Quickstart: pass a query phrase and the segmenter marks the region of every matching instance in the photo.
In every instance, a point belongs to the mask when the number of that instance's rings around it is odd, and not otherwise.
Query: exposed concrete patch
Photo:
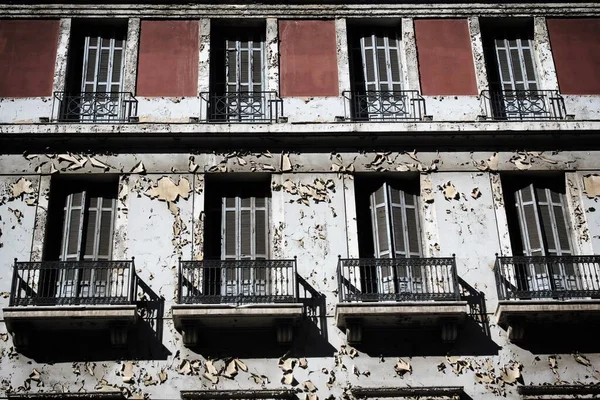
[[[487,69],[485,63],[481,30],[480,28],[479,17],[475,16],[470,16],[468,19],[468,25],[471,42],[477,88],[478,93],[489,89],[487,74]],[[483,109],[480,110],[480,115],[483,115]]]
[[[417,47],[413,19],[411,18],[403,18],[401,22],[402,40],[402,50],[400,53],[401,58],[404,87],[408,90],[415,90],[421,93]]]
[[[340,96],[342,96],[343,92],[351,90],[348,45],[348,41],[347,20],[343,18],[335,18],[336,41],[337,59],[339,91]],[[348,108],[350,105],[348,101],[345,102]]]
[[[266,21],[266,34],[265,38],[266,56],[266,78],[267,80],[266,91],[273,91],[279,94],[279,73],[280,75],[279,66],[279,35],[278,20],[275,18],[268,18]]]
[[[582,200],[583,194],[579,184],[580,180],[578,173],[565,173],[566,187],[566,191],[567,209],[569,213],[568,221],[570,221],[572,229],[571,234],[573,244],[576,246],[578,254],[592,254],[593,251],[590,234]],[[600,183],[600,178],[597,182]]]
[[[600,197],[600,175],[596,174],[589,174],[583,176],[583,190],[586,195],[590,198]]]
[[[199,95],[204,92],[208,93],[210,89],[210,40],[211,20],[207,18],[202,18],[199,22],[199,41],[198,39],[199,46],[198,69],[198,89]],[[201,107],[198,115],[201,120],[207,120],[208,116],[208,112],[207,107]]]
[[[69,52],[69,45],[71,37],[71,28],[72,22],[71,18],[61,18],[59,26],[59,33],[58,38],[56,62],[54,71],[53,88],[52,87],[53,92],[64,92],[66,83],[67,64]]]

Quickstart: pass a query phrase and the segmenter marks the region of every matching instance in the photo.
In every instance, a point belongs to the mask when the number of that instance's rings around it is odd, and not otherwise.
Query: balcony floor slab
[[[600,299],[588,299],[566,300],[551,299],[535,300],[509,300],[499,301],[495,314],[498,325],[506,329],[511,323],[511,321],[517,320],[530,323],[545,322],[561,323],[582,322],[588,320],[600,320]]]
[[[224,304],[180,304],[172,306],[172,314],[176,329],[181,329],[184,324],[191,323],[199,324],[208,328],[247,328],[271,326],[278,320],[298,321],[303,315],[303,305],[300,303],[269,303],[265,304],[232,305]]]
[[[339,328],[345,328],[347,320],[360,320],[364,326],[379,326],[402,327],[435,325],[445,322],[461,323],[466,319],[467,313],[467,302],[461,301],[434,301],[430,302],[386,302],[370,303],[366,302],[360,303],[341,303],[336,306],[336,323]]]

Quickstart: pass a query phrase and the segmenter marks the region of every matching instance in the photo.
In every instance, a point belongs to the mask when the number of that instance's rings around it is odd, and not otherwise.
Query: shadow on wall
[[[595,325],[580,323],[582,324],[540,324],[537,326],[527,326],[524,333],[524,339],[514,344],[519,347],[529,351],[533,354],[563,354],[586,353],[600,353],[600,342],[598,339],[598,331]]]
[[[356,349],[371,356],[443,356],[447,355],[468,356],[489,356],[498,354],[500,346],[492,340],[490,330],[484,294],[471,286],[459,277],[459,283],[461,291],[461,301],[467,301],[469,314],[463,325],[459,329],[457,340],[451,344],[441,341],[441,328],[423,328],[401,329],[394,328],[376,329],[364,329],[362,343],[354,345]]]
[[[127,344],[123,346],[113,346],[110,342],[110,335],[108,331],[100,330],[72,331],[47,331],[31,334],[30,345],[20,351],[23,355],[36,361],[46,363],[115,360],[123,359],[134,360],[166,360],[171,353],[162,343],[164,319],[164,298],[160,297],[140,279],[138,279],[138,289],[142,292],[141,300],[137,301],[138,311],[138,318],[135,324],[129,329]]]
[[[326,303],[325,296],[314,289],[301,276],[297,275],[299,300],[304,306],[304,317],[295,328],[293,342],[289,344],[278,344],[275,329],[220,330],[216,332],[201,332],[198,344],[192,350],[205,357],[214,358],[234,357],[239,358],[273,358],[280,357],[286,354],[293,357],[331,357],[336,350],[328,341],[326,318]]]

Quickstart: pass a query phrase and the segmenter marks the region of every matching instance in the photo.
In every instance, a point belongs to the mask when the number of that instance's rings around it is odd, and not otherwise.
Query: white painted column
[[[571,237],[574,248],[574,254],[583,255],[594,254],[591,237],[590,236],[586,214],[582,199],[584,195],[580,182],[582,181],[582,176],[576,172],[565,172],[566,190],[566,196],[569,225],[574,228],[571,233]]]
[[[128,21],[126,44],[124,56],[125,63],[124,68],[123,92],[131,92],[134,96],[136,93],[136,88],[138,65],[138,59],[140,36],[141,19],[137,18],[130,18]]]
[[[421,228],[423,250],[425,257],[440,257],[440,243],[438,230],[437,217],[434,200],[435,195],[433,186],[429,174],[420,174],[420,213],[422,230]]]
[[[35,221],[30,261],[35,262],[42,261],[46,231],[46,227],[48,216],[48,209],[50,188],[51,176],[47,175],[44,175],[40,177],[38,192],[38,196],[36,208]]]
[[[482,35],[480,27],[479,18],[474,16],[468,18],[468,27],[470,36],[476,81],[478,93],[489,89],[489,85],[484,55]]]
[[[347,258],[359,258],[359,240],[357,224],[356,200],[355,186],[355,182],[352,176],[343,175],[343,183],[345,207],[345,221],[347,240]],[[344,255],[342,255],[343,259]]]
[[[208,120],[207,98],[210,87],[210,39],[211,21],[207,17],[206,19],[200,19],[199,24],[199,47],[198,70],[198,94],[200,101],[200,120]],[[201,99],[203,95],[205,99]],[[205,93],[201,95],[204,91]]]
[[[401,51],[401,62],[403,66],[403,70],[405,86],[406,90],[416,90],[421,92],[418,57],[417,47],[414,26],[414,22],[412,18],[403,18],[401,23],[402,37],[402,43],[403,51]]]
[[[61,18],[59,25],[59,31],[57,47],[57,52],[55,64],[55,69],[53,83],[53,92],[62,92],[65,90],[66,82],[67,64],[72,22],[71,18]]]
[[[128,242],[127,238],[128,226],[129,198],[131,194],[130,189],[130,175],[121,175],[119,178],[119,186],[117,197],[117,201],[113,232],[112,253],[112,260],[126,260],[128,256]],[[134,179],[138,179],[138,176],[132,175]]]
[[[349,57],[348,36],[346,19],[343,18],[335,20],[337,55],[338,76],[339,90],[340,97],[344,91],[351,91],[351,83],[349,61]]]
[[[553,60],[548,31],[545,17],[534,17],[534,52],[537,65],[537,71],[539,79],[540,89],[545,90],[558,90],[558,83],[555,66]]]
[[[266,86],[266,91],[276,91],[279,95],[279,45],[278,24],[278,20],[275,18],[267,18],[266,23],[266,49],[267,53],[266,78],[267,79]]]
[[[204,196],[205,188],[204,174],[197,175],[194,175],[194,179],[192,197],[193,195],[192,212],[192,260],[203,260],[204,256],[204,226],[205,211],[204,206],[205,194]]]

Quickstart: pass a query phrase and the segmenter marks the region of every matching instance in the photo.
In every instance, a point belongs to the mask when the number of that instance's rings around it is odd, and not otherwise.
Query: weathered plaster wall
[[[475,121],[480,113],[480,105],[481,99],[477,96],[428,96],[426,95],[422,97],[425,99],[426,111],[426,115],[431,115],[434,121]]]
[[[573,114],[577,120],[600,120],[600,96],[588,95],[563,95],[567,114]]]
[[[51,95],[55,60],[57,49],[59,24],[59,20],[0,20],[0,62],[0,97],[34,97]]]
[[[149,97],[166,96],[174,97],[183,96],[197,96],[198,75],[199,37],[198,33],[199,29],[198,21],[191,20],[187,21],[158,21],[142,20],[141,26],[137,83],[137,95]]]
[[[191,117],[196,117],[200,116],[200,112],[202,105],[206,105],[197,97],[142,97],[138,96],[138,115],[140,122],[168,123],[185,122],[189,122]]]
[[[99,360],[91,363],[78,360],[48,364],[32,360],[14,351],[10,335],[0,337],[0,365],[1,393],[19,388],[24,392],[122,389],[130,398],[179,399],[179,390],[224,389],[293,388],[280,381],[291,373],[303,398],[314,394],[321,398],[342,397],[350,385],[374,387],[461,385],[472,399],[518,398],[513,381],[520,375],[528,385],[550,382],[596,383],[599,354],[539,354],[508,343],[505,332],[495,326],[494,252],[500,252],[499,217],[504,211],[498,202],[497,171],[564,169],[578,164],[596,166],[569,179],[581,179],[582,204],[595,251],[600,243],[600,215],[594,208],[600,195],[594,183],[599,170],[597,156],[585,152],[529,153],[382,153],[282,154],[236,152],[225,154],[26,155],[0,156],[4,175],[1,179],[5,204],[0,205],[2,230],[0,254],[0,292],[8,291],[13,256],[26,259],[33,244],[36,200],[46,196],[33,172],[53,169],[59,174],[92,173],[119,173],[120,179],[115,254],[124,259],[134,256],[139,277],[166,302],[161,345],[169,351],[165,358],[133,361]],[[319,339],[329,350],[314,355],[314,337],[301,333],[307,344],[284,357],[307,357],[285,363],[277,357],[242,357],[234,352],[226,356],[240,359],[231,373],[230,358],[209,360],[206,354],[182,347],[180,334],[174,331],[168,310],[175,296],[177,256],[201,258],[204,171],[214,173],[253,171],[272,174],[271,240],[273,257],[298,257],[298,272],[314,290],[325,295],[325,321],[316,319]],[[398,337],[386,343],[388,349],[384,355],[346,346],[344,333],[335,327],[334,312],[337,301],[337,256],[355,256],[359,233],[354,225],[354,171],[375,173],[421,171],[423,214],[424,244],[428,255],[442,257],[456,253],[459,275],[473,289],[485,293],[486,310],[469,318],[473,323],[460,332],[458,341],[443,351],[424,354]],[[22,226],[8,208],[23,211]],[[15,187],[23,198],[10,199]],[[217,369],[218,381],[208,372]],[[0,335],[7,331],[0,322]]]
[[[336,35],[335,21],[323,21],[315,20],[297,21],[279,20],[280,58],[280,84],[281,96],[286,97],[339,96],[337,64]],[[319,38],[319,45],[315,47],[315,38]]]
[[[53,97],[13,98],[0,98],[0,123],[37,123],[40,117],[50,118],[52,113],[53,101]]]
[[[421,90],[424,95],[477,95],[477,84],[474,71],[472,50],[468,24],[466,19],[418,19],[414,21],[419,63]]]

